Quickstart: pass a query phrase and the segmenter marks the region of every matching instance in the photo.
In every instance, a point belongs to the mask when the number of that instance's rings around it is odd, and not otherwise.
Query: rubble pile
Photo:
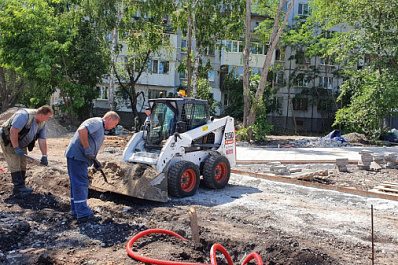
[[[290,145],[297,147],[303,148],[304,147],[325,147],[323,148],[330,147],[340,147],[347,146],[349,142],[343,141],[341,140],[336,138],[328,139],[321,137],[322,138],[304,139],[300,139],[290,143]]]

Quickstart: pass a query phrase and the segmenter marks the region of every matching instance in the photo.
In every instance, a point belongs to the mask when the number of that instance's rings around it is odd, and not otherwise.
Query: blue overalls
[[[92,165],[93,161],[84,156],[84,149],[79,138],[79,134],[77,130],[68,147],[66,152],[68,173],[70,181],[71,205],[71,209],[72,215],[77,215],[77,219],[91,215],[92,211],[87,204],[89,183],[88,174],[88,167]],[[93,149],[95,154],[97,154],[104,140],[104,131],[105,133],[104,124],[102,118],[90,118],[82,123],[79,128],[85,127],[89,133],[88,138],[89,146]]]

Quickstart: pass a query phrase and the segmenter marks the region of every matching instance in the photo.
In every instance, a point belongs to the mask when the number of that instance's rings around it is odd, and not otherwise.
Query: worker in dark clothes
[[[116,127],[120,120],[119,115],[113,111],[108,111],[102,118],[98,117],[88,119],[81,124],[72,139],[66,151],[67,163],[67,167],[70,180],[71,204],[71,209],[72,215],[77,217],[78,222],[97,221],[87,204],[89,180],[88,177],[88,167],[94,164],[95,169],[99,170],[103,168],[96,158],[98,152],[103,143],[105,136],[105,130],[110,130]]]
[[[30,194],[33,190],[25,186],[26,172],[26,158],[27,150],[32,151],[36,141],[38,138],[39,147],[42,154],[41,164],[48,166],[47,152],[46,131],[45,122],[52,117],[53,112],[51,106],[45,105],[37,109],[20,109],[2,125],[1,129],[0,145],[12,177],[13,186],[13,194],[16,195]]]

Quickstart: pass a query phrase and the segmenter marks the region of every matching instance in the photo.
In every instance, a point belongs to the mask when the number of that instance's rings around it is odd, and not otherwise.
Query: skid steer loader
[[[185,197],[194,195],[198,189],[201,175],[205,186],[212,189],[222,189],[228,184],[230,173],[230,168],[236,164],[236,151],[234,125],[234,119],[228,116],[218,119],[210,118],[208,105],[207,101],[190,98],[160,98],[158,99],[150,99],[151,114],[149,126],[143,126],[142,130],[134,134],[126,146],[122,156],[122,162],[129,163],[132,169],[128,179],[124,179],[123,187],[101,183],[97,190],[106,190],[148,200],[164,202],[169,201],[169,195],[175,197]]]

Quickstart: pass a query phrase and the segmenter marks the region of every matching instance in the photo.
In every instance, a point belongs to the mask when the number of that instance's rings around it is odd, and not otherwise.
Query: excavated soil
[[[188,240],[162,235],[149,235],[135,243],[132,249],[147,257],[178,261],[182,264],[189,262],[210,264],[210,247],[216,243],[221,244],[230,254],[234,264],[242,264],[243,259],[252,252],[257,252],[265,264],[371,264],[372,246],[370,207],[374,207],[374,236],[375,248],[374,259],[376,264],[395,264],[398,257],[398,201],[366,197],[270,181],[232,173],[229,184],[225,189],[216,191],[209,190],[201,186],[197,194],[191,198],[175,199],[165,203],[147,201],[113,193],[90,190],[88,204],[101,221],[94,223],[78,224],[70,214],[69,197],[69,180],[67,174],[50,167],[44,167],[32,161],[27,172],[27,186],[34,188],[34,193],[25,197],[12,197],[12,184],[4,158],[0,155],[0,166],[5,172],[0,174],[2,186],[0,193],[0,263],[5,264],[145,264],[128,257],[125,247],[129,239],[141,231],[158,228],[172,230]],[[384,169],[372,172],[350,167],[347,173],[338,172],[329,165],[308,165],[309,168],[322,168],[330,170],[328,176],[312,179],[328,185],[338,185],[366,190],[384,181],[398,182],[397,169]],[[133,171],[119,160],[130,135],[124,136],[107,136],[98,158],[103,163],[105,176],[117,191],[122,189],[115,183],[142,171]],[[63,154],[72,136],[71,132],[67,136],[48,139],[49,163],[66,171],[66,160]],[[196,208],[200,242],[193,244],[189,214],[191,207]],[[93,180],[102,179],[100,173],[89,170]],[[217,255],[218,264],[227,264],[222,255]],[[40,158],[40,152],[36,146],[31,155]],[[252,166],[238,170],[254,171],[259,169]]]

